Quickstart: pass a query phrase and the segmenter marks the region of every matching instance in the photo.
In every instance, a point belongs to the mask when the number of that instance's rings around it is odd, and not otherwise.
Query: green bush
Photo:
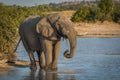
[[[113,0],[100,0],[98,4],[99,12],[98,14],[99,20],[103,21],[102,22],[106,20],[111,21],[112,19],[111,14],[112,16],[113,10]]]
[[[88,21],[86,22],[95,21],[97,20],[102,22],[106,20],[109,21],[114,21],[120,23],[120,6],[119,5],[117,6],[115,5],[114,7],[113,0],[100,0],[98,4],[98,6],[94,7],[80,7],[75,13],[75,15],[74,13],[71,19],[73,22]]]
[[[75,13],[72,17],[71,20],[74,22],[87,21],[95,21],[96,15],[95,16],[96,12],[94,9],[93,9],[89,7],[80,7]]]
[[[114,9],[112,17],[114,22],[120,23],[120,6],[116,6]]]
[[[1,9],[0,16],[0,53],[4,53],[7,54],[5,53],[9,54],[13,54],[13,52],[15,45],[14,44],[16,43],[16,39],[18,34],[17,35],[18,31],[17,33],[17,28],[19,24],[18,25],[19,21],[18,23],[19,19],[19,18],[18,16],[17,18],[18,14],[15,10],[15,8],[4,6],[0,6],[0,11]]]

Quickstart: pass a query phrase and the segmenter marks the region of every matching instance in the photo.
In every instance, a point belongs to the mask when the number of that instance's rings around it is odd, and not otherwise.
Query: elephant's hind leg
[[[43,51],[37,51],[39,61],[40,69],[44,69],[45,67],[45,57],[43,53],[41,52]]]
[[[31,62],[30,69],[32,70],[36,70],[37,69],[36,62],[34,56],[33,51],[31,51],[27,54],[29,54],[29,57]]]

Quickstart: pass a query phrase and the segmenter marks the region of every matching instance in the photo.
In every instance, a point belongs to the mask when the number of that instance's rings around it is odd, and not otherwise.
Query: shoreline
[[[29,67],[30,66],[30,62],[29,61],[19,60],[15,60],[15,62],[13,63],[7,63],[8,60],[6,59],[2,59],[4,60],[0,60],[0,70],[8,69],[6,70],[11,69],[17,67]],[[38,63],[37,62],[37,64],[38,64]]]
[[[120,34],[116,35],[112,34],[114,35],[108,34],[101,35],[95,34],[90,34],[88,35],[77,35],[78,38],[120,38]]]

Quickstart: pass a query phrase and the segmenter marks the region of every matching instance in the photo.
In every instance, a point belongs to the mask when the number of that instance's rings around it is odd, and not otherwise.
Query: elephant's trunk
[[[67,58],[72,58],[74,56],[76,49],[76,35],[74,34],[69,34],[68,39],[69,39],[70,47],[70,53],[67,49],[64,53],[64,57]]]

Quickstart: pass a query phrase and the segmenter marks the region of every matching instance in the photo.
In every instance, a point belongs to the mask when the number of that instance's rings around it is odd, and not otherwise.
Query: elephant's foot
[[[34,65],[32,64],[31,63],[30,68],[33,72],[34,71],[38,68],[37,67],[35,63]]]
[[[42,70],[47,68],[44,66],[40,66],[41,71]]]
[[[46,68],[45,64],[40,64],[40,69],[45,69]]]
[[[52,66],[52,70],[56,71],[57,70],[57,66],[56,63],[53,63]]]
[[[51,64],[45,67],[46,72],[47,71],[57,71],[57,67],[55,66],[52,65],[54,64]]]
[[[51,71],[52,69],[52,65],[50,64],[51,65],[47,65],[45,68],[46,71]]]
[[[29,68],[33,71],[36,71],[37,67],[30,66],[32,67]]]
[[[52,71],[57,71],[57,66],[56,68],[52,68]]]

